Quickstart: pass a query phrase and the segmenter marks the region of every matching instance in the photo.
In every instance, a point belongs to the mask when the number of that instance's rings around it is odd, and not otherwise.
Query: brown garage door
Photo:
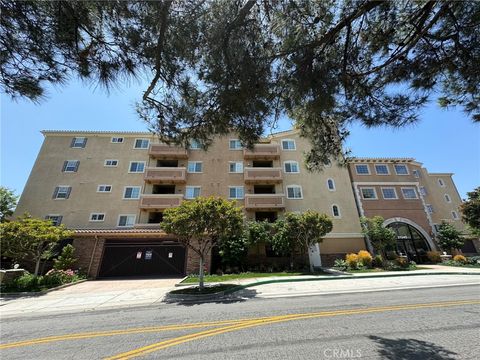
[[[128,243],[124,242],[107,241],[104,249],[102,261],[99,274],[99,277],[126,277],[135,276],[139,277],[148,276],[181,276],[185,274],[185,248],[177,244],[162,244],[145,242],[141,243],[137,242]]]

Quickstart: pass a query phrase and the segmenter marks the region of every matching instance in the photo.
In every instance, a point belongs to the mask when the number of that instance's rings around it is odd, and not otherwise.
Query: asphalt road
[[[452,287],[270,299],[254,299],[234,302],[181,305],[174,304],[116,310],[88,312],[40,317],[21,317],[2,320],[0,359],[96,359],[100,358],[185,359],[420,359],[480,359],[480,289],[477,285]]]

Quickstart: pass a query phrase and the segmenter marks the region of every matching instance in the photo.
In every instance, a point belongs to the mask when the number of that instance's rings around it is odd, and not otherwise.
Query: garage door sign
[[[147,250],[145,253],[145,260],[151,260],[152,258],[152,252],[151,250]]]
[[[142,257],[142,252],[140,251],[138,251],[136,255],[136,259],[141,259]]]

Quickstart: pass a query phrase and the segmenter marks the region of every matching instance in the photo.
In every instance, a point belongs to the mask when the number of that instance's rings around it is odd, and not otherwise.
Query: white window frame
[[[244,186],[229,186],[228,189],[228,199],[236,200],[240,200],[244,199],[245,192],[244,191]],[[232,197],[231,194],[231,189],[236,189],[235,193],[235,197]],[[238,193],[238,189],[242,189],[241,190],[242,195],[239,198]]]
[[[302,186],[293,184],[294,185],[287,185],[286,188],[286,193],[287,199],[295,200],[299,200],[303,199],[303,191]],[[293,189],[300,189],[300,197],[290,197],[288,191],[290,188]]]
[[[85,139],[87,139],[88,138],[84,136],[82,137],[74,137],[71,146],[71,148],[85,148]],[[82,139],[81,143],[78,143],[78,139]],[[79,145],[81,146],[76,146]]]
[[[202,145],[201,142],[195,139],[191,139],[188,146],[189,150],[200,150],[202,149]],[[196,144],[195,146],[192,144]]]
[[[117,159],[105,159],[104,163],[104,167],[117,167],[119,162]],[[114,165],[110,165],[106,163],[108,162],[114,162],[112,161],[116,161],[116,164]]]
[[[374,164],[375,171],[376,175],[382,176],[386,176],[390,175],[390,169],[388,165],[389,164]],[[377,169],[377,166],[385,166],[387,172],[385,173],[379,173]]]
[[[327,189],[332,192],[336,191],[336,186],[335,182],[333,178],[328,178],[326,181]],[[329,181],[332,181],[333,187],[334,188],[330,188],[329,183]]]
[[[449,194],[444,194],[444,198],[447,203],[451,203],[452,202],[451,198]]]
[[[111,143],[119,144],[124,143],[124,137],[112,137],[111,139]]]
[[[117,221],[117,227],[124,228],[129,228],[133,227],[136,221],[136,215],[134,214],[119,214]],[[127,220],[126,225],[120,225],[120,221],[121,217],[127,217]],[[130,226],[128,223],[128,217],[133,218],[133,222]]]
[[[243,162],[230,161],[229,164],[229,173],[243,173],[244,171],[244,166]],[[235,171],[231,171],[231,165],[234,164],[235,166]],[[237,168],[239,164],[240,166],[241,171],[237,171]]]
[[[126,186],[124,187],[123,196],[122,200],[136,200],[140,199],[141,191],[141,186]],[[127,188],[138,189],[138,197],[125,197],[126,193]]]
[[[451,211],[452,219],[455,220],[459,220],[459,216],[457,212],[455,211]]]
[[[364,200],[377,200],[378,198],[376,191],[377,190],[373,187],[360,187],[359,189],[361,197]],[[364,188],[366,190],[373,190],[373,193],[374,197],[372,198],[365,198],[363,192]]]
[[[425,187],[423,186],[422,185],[419,189],[420,194],[423,196],[427,196],[428,193]]]
[[[381,187],[382,198],[385,200],[398,200],[398,195],[395,188],[393,187]],[[385,197],[384,190],[393,190],[395,197],[393,198],[389,198]]]
[[[332,216],[337,219],[340,219],[342,217],[341,214],[340,207],[336,204],[332,204],[331,207]],[[335,215],[334,211],[334,207],[336,207],[338,212],[338,215]]]
[[[105,213],[90,213],[89,220],[89,222],[104,222],[105,220]],[[97,216],[101,216],[100,215],[104,217],[101,219],[93,219],[94,216],[99,217]]]
[[[441,187],[445,188],[446,186],[445,181],[443,179],[439,178],[437,180],[438,185]]]
[[[63,220],[63,216],[60,214],[47,214],[45,217],[46,220],[51,220],[54,226],[60,226]],[[60,219],[60,223],[56,223],[58,222],[52,220],[52,218],[57,218],[57,221],[59,217]]]
[[[413,187],[402,187],[401,190],[402,195],[403,199],[408,200],[415,200],[419,198],[416,189]],[[404,190],[413,190],[415,194],[415,198],[410,198],[405,196]]]
[[[412,169],[412,172],[415,178],[420,178],[420,173],[418,169],[414,169],[413,171]]]
[[[369,164],[355,164],[355,168],[356,174],[362,176],[362,175],[364,176],[369,175],[371,174]],[[361,166],[366,166],[367,170],[367,173],[359,173],[358,171],[358,167]]]
[[[296,143],[294,139],[282,139],[281,141],[281,145],[282,151],[296,151]],[[287,142],[292,142],[293,144],[293,148],[284,148],[284,143],[289,143]]]
[[[58,187],[59,190],[58,190],[54,199],[55,200],[67,200],[69,197],[70,196],[69,191],[71,194],[71,186],[69,185],[58,185],[56,188]],[[58,197],[58,196],[60,192],[60,188],[65,188],[67,189],[66,194],[68,197]]]
[[[284,161],[283,164],[283,169],[284,173],[289,174],[296,174],[300,173],[300,167],[298,162],[293,160],[288,160],[290,161]],[[293,164],[297,167],[297,171],[287,171],[286,167],[288,163],[289,164],[291,168],[292,163]]]
[[[433,205],[431,204],[426,204],[425,206],[427,210],[428,215],[429,214],[433,214],[434,210]]]
[[[111,186],[113,185],[107,184],[101,184],[97,186],[97,193],[111,193],[113,187]],[[110,190],[106,191],[100,191],[101,187],[106,187],[109,186],[110,188]]]
[[[146,138],[135,138],[134,142],[133,143],[133,149],[136,150],[145,150],[149,148],[150,144],[150,139]],[[143,145],[143,141],[146,141],[147,146],[145,147],[137,147],[137,141],[138,141],[141,140]]]
[[[229,139],[229,150],[242,150],[243,148],[243,147],[239,139]],[[232,147],[232,143],[235,144],[239,144],[239,147],[233,146],[235,147]]]
[[[201,186],[186,186],[185,189],[185,199],[195,199],[197,197],[201,196]],[[188,196],[188,192],[189,190],[193,190],[193,194],[194,196],[195,189],[199,189],[198,191],[198,195],[192,197]]]
[[[409,171],[408,166],[405,164],[394,164],[393,167],[394,165],[394,170],[396,175],[402,176],[406,176],[410,174]],[[405,168],[406,172],[407,173],[403,174],[398,173],[397,168],[397,166],[403,166]]]
[[[203,162],[201,161],[188,161],[187,166],[187,173],[203,173]],[[201,170],[200,171],[196,171],[195,167],[196,169],[197,164],[201,164],[200,165]],[[194,171],[191,171],[190,169],[190,165],[194,165]]]
[[[146,162],[144,161],[131,161],[129,164],[128,173],[144,173],[145,171],[146,166]],[[143,168],[142,171],[132,171],[132,169],[131,168],[133,163],[138,164],[143,164]]]
[[[79,163],[79,160],[66,160],[65,170],[63,170],[63,172],[68,173],[72,173],[77,172],[78,167]],[[69,164],[70,163],[74,163],[73,170],[68,170]]]

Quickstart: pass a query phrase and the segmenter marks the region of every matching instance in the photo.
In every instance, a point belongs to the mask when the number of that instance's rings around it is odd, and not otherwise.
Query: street
[[[184,305],[173,304],[103,310],[31,317],[23,316],[2,319],[2,348],[0,352],[2,359],[97,359],[101,358],[198,359],[318,359],[358,358],[363,359],[478,359],[480,352],[479,334],[480,328],[480,288],[476,285],[347,294],[335,294],[285,298],[270,298]]]

